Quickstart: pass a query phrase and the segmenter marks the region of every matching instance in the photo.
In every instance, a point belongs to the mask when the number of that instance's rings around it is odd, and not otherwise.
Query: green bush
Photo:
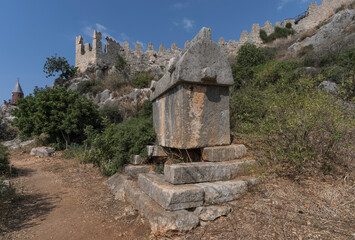
[[[286,26],[287,29],[291,29],[292,27],[292,23],[287,23]]]
[[[117,124],[123,121],[123,118],[119,109],[117,105],[113,105],[115,106],[106,106],[102,109],[100,111],[101,116],[104,118],[105,118],[111,123]]]
[[[68,91],[64,88],[59,87],[55,88],[49,88],[41,89],[36,87],[33,93],[18,101],[18,107],[13,113],[16,118],[14,120],[14,125],[18,127],[20,131],[24,136],[29,137],[37,136],[43,133],[48,134],[50,137],[49,143],[56,143],[58,148],[69,145],[73,142],[80,143],[84,138],[84,130],[87,126],[100,127],[101,121],[97,108],[91,101],[82,97],[77,93],[72,91]]]
[[[120,71],[124,70],[127,64],[126,60],[120,55],[118,55],[117,62],[116,60],[115,67]]]
[[[82,81],[79,83],[76,91],[77,91],[82,95],[88,93],[92,93],[95,95],[101,91],[105,90],[103,88],[103,86],[102,81],[95,79],[89,79],[91,80],[83,81]]]
[[[4,175],[8,175],[10,172],[10,168],[9,164],[7,148],[0,144],[0,177]]]
[[[93,131],[89,129],[86,131],[88,135],[87,140],[84,142],[91,147],[86,157],[86,161],[93,162],[95,166],[99,167],[104,174],[111,175],[118,171],[122,170],[122,167],[130,161],[132,155],[138,154],[143,156],[146,155],[146,145],[154,144],[155,140],[155,132],[153,127],[152,112],[152,104],[147,100],[143,105],[142,110],[137,115],[137,116],[118,124],[109,124],[102,133],[93,133]]]
[[[318,84],[331,76],[336,77],[343,76],[340,83],[347,91],[340,87],[340,93],[345,95],[344,99],[354,98],[354,76],[352,50],[340,53],[335,56],[325,56],[322,69],[310,74],[302,61],[289,60],[283,61],[267,61],[260,64],[250,64],[247,69],[250,74],[246,75],[248,79],[232,91],[230,101],[230,111],[232,134],[242,137],[246,140],[251,137],[253,142],[258,141],[259,148],[270,159],[282,167],[281,174],[294,176],[300,173],[311,173],[315,168],[327,173],[338,167],[345,169],[350,166],[346,161],[350,162],[352,158],[350,146],[354,145],[355,123],[354,113],[346,109],[346,105],[335,96],[318,90]],[[240,72],[234,73],[235,81],[240,81],[239,77],[243,75],[243,68],[234,68]],[[331,74],[327,72],[331,70]]]
[[[150,71],[141,71],[143,72],[139,72],[135,73],[132,79],[132,83],[133,87],[138,88],[146,88],[150,87],[151,81],[155,79],[155,78],[154,74]]]
[[[292,24],[290,28],[275,27],[275,28],[274,32],[269,35],[263,30],[260,30],[260,34],[259,32],[260,37],[264,43],[269,43],[279,38],[286,38],[291,35],[293,35],[296,33],[295,30],[292,29]]]
[[[17,129],[5,122],[0,118],[0,141],[5,141],[13,139],[17,136]]]
[[[68,79],[74,76],[77,71],[77,67],[74,66],[69,64],[65,57],[57,57],[57,53],[55,55],[49,58],[47,57],[43,68],[43,72],[46,73],[46,78],[53,76],[60,72],[59,78],[60,77],[61,78]]]
[[[252,78],[253,74],[252,67],[265,63],[267,60],[267,56],[265,53],[264,49],[258,47],[250,43],[246,43],[239,49],[238,54],[236,58],[236,62],[231,67],[234,80],[233,88],[238,90],[241,86],[245,85],[248,79]],[[266,51],[270,51],[269,49]]]

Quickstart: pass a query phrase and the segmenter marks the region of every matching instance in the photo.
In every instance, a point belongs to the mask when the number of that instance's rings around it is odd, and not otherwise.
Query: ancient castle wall
[[[141,44],[137,43],[135,45],[134,50],[130,49],[129,42],[123,42],[123,47],[117,42],[110,38],[106,37],[107,42],[102,51],[101,33],[94,31],[93,38],[93,47],[89,43],[83,44],[83,39],[80,35],[76,39],[76,56],[75,65],[78,67],[80,72],[85,72],[89,65],[98,65],[102,67],[111,67],[117,62],[120,56],[122,56],[130,67],[132,72],[151,70],[154,72],[163,72],[163,70],[171,58],[178,55],[182,50],[178,48],[176,43],[172,43],[171,49],[166,49],[161,43],[159,50],[155,50],[153,44],[149,42],[147,51],[143,51]]]
[[[138,43],[135,44],[135,49],[131,50],[128,42],[123,42],[123,47],[117,42],[112,39],[106,37],[107,43],[102,51],[101,33],[94,31],[92,47],[89,43],[83,44],[83,39],[80,35],[76,39],[76,65],[82,73],[85,71],[89,65],[113,66],[117,61],[119,55],[124,58],[131,68],[131,72],[151,70],[157,75],[162,74],[165,67],[171,58],[176,56],[183,50],[178,48],[177,44],[173,43],[170,49],[166,49],[161,43],[158,50],[155,50],[153,44],[149,42],[147,51],[142,50],[142,46]],[[323,0],[320,5],[311,2],[306,13],[306,16],[296,24],[294,19],[285,19],[282,23],[276,22],[274,26],[268,21],[261,27],[257,24],[253,24],[251,31],[242,31],[239,41],[231,40],[227,42],[222,38],[219,39],[218,44],[229,59],[234,59],[240,47],[247,42],[261,46],[263,43],[260,37],[260,29],[265,30],[268,35],[274,32],[275,27],[285,27],[288,22],[292,23],[293,28],[298,32],[306,31],[315,27],[335,13],[336,9],[343,5],[347,5],[353,2],[353,0]],[[184,47],[186,49],[190,43],[187,41]]]

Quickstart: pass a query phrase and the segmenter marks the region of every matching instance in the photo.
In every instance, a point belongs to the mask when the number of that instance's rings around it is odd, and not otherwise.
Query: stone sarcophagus
[[[158,140],[158,144],[165,147],[184,149],[202,148],[212,146],[226,145],[230,144],[229,101],[229,88],[233,83],[233,79],[231,69],[227,59],[220,48],[211,38],[211,30],[207,28],[202,28],[198,35],[193,39],[179,56],[171,59],[164,76],[158,81],[152,83],[151,90],[152,90],[151,99],[153,103],[153,111],[154,125]]]

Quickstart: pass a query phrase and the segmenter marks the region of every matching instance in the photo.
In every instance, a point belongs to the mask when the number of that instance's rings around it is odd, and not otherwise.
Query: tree
[[[59,78],[60,77],[61,78],[68,79],[74,76],[77,70],[77,67],[75,67],[69,64],[65,57],[57,57],[57,53],[55,55],[49,58],[47,57],[43,68],[43,72],[47,74],[46,78],[53,76],[60,72]]]
[[[23,99],[19,100],[18,104],[18,108],[14,110],[14,125],[17,126],[22,134],[27,137],[39,136],[41,133],[45,133],[49,135],[49,141],[52,143],[57,143],[59,147],[63,147],[64,143],[68,145],[73,142],[80,143],[85,139],[84,130],[87,126],[91,126],[94,128],[100,127],[101,121],[97,108],[91,101],[86,99],[73,91],[68,91],[64,88],[60,87],[54,88],[40,88],[36,87],[33,94],[29,95]]]

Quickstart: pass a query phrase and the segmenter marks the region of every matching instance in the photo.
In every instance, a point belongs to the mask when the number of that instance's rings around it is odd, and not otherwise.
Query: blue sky
[[[174,41],[178,44],[179,48],[183,48],[185,41],[193,38],[203,26],[212,28],[212,37],[216,42],[222,36],[227,41],[231,39],[238,40],[242,31],[246,30],[250,31],[253,23],[263,25],[266,20],[270,20],[273,24],[286,18],[292,18],[305,11],[309,4],[310,0],[185,0],[178,1],[168,0],[110,0],[84,0],[0,0],[0,101],[7,100],[11,97],[11,93],[18,77],[26,96],[33,91],[34,86],[53,85],[54,78],[45,78],[43,67],[45,60],[56,53],[60,56],[66,57],[69,62],[74,65],[75,61],[75,39],[76,35],[83,35],[84,43],[92,41],[92,33],[95,28],[120,42],[128,41],[133,49],[136,42],[142,42],[144,50],[149,42],[153,43],[156,50],[161,43],[168,49]]]

